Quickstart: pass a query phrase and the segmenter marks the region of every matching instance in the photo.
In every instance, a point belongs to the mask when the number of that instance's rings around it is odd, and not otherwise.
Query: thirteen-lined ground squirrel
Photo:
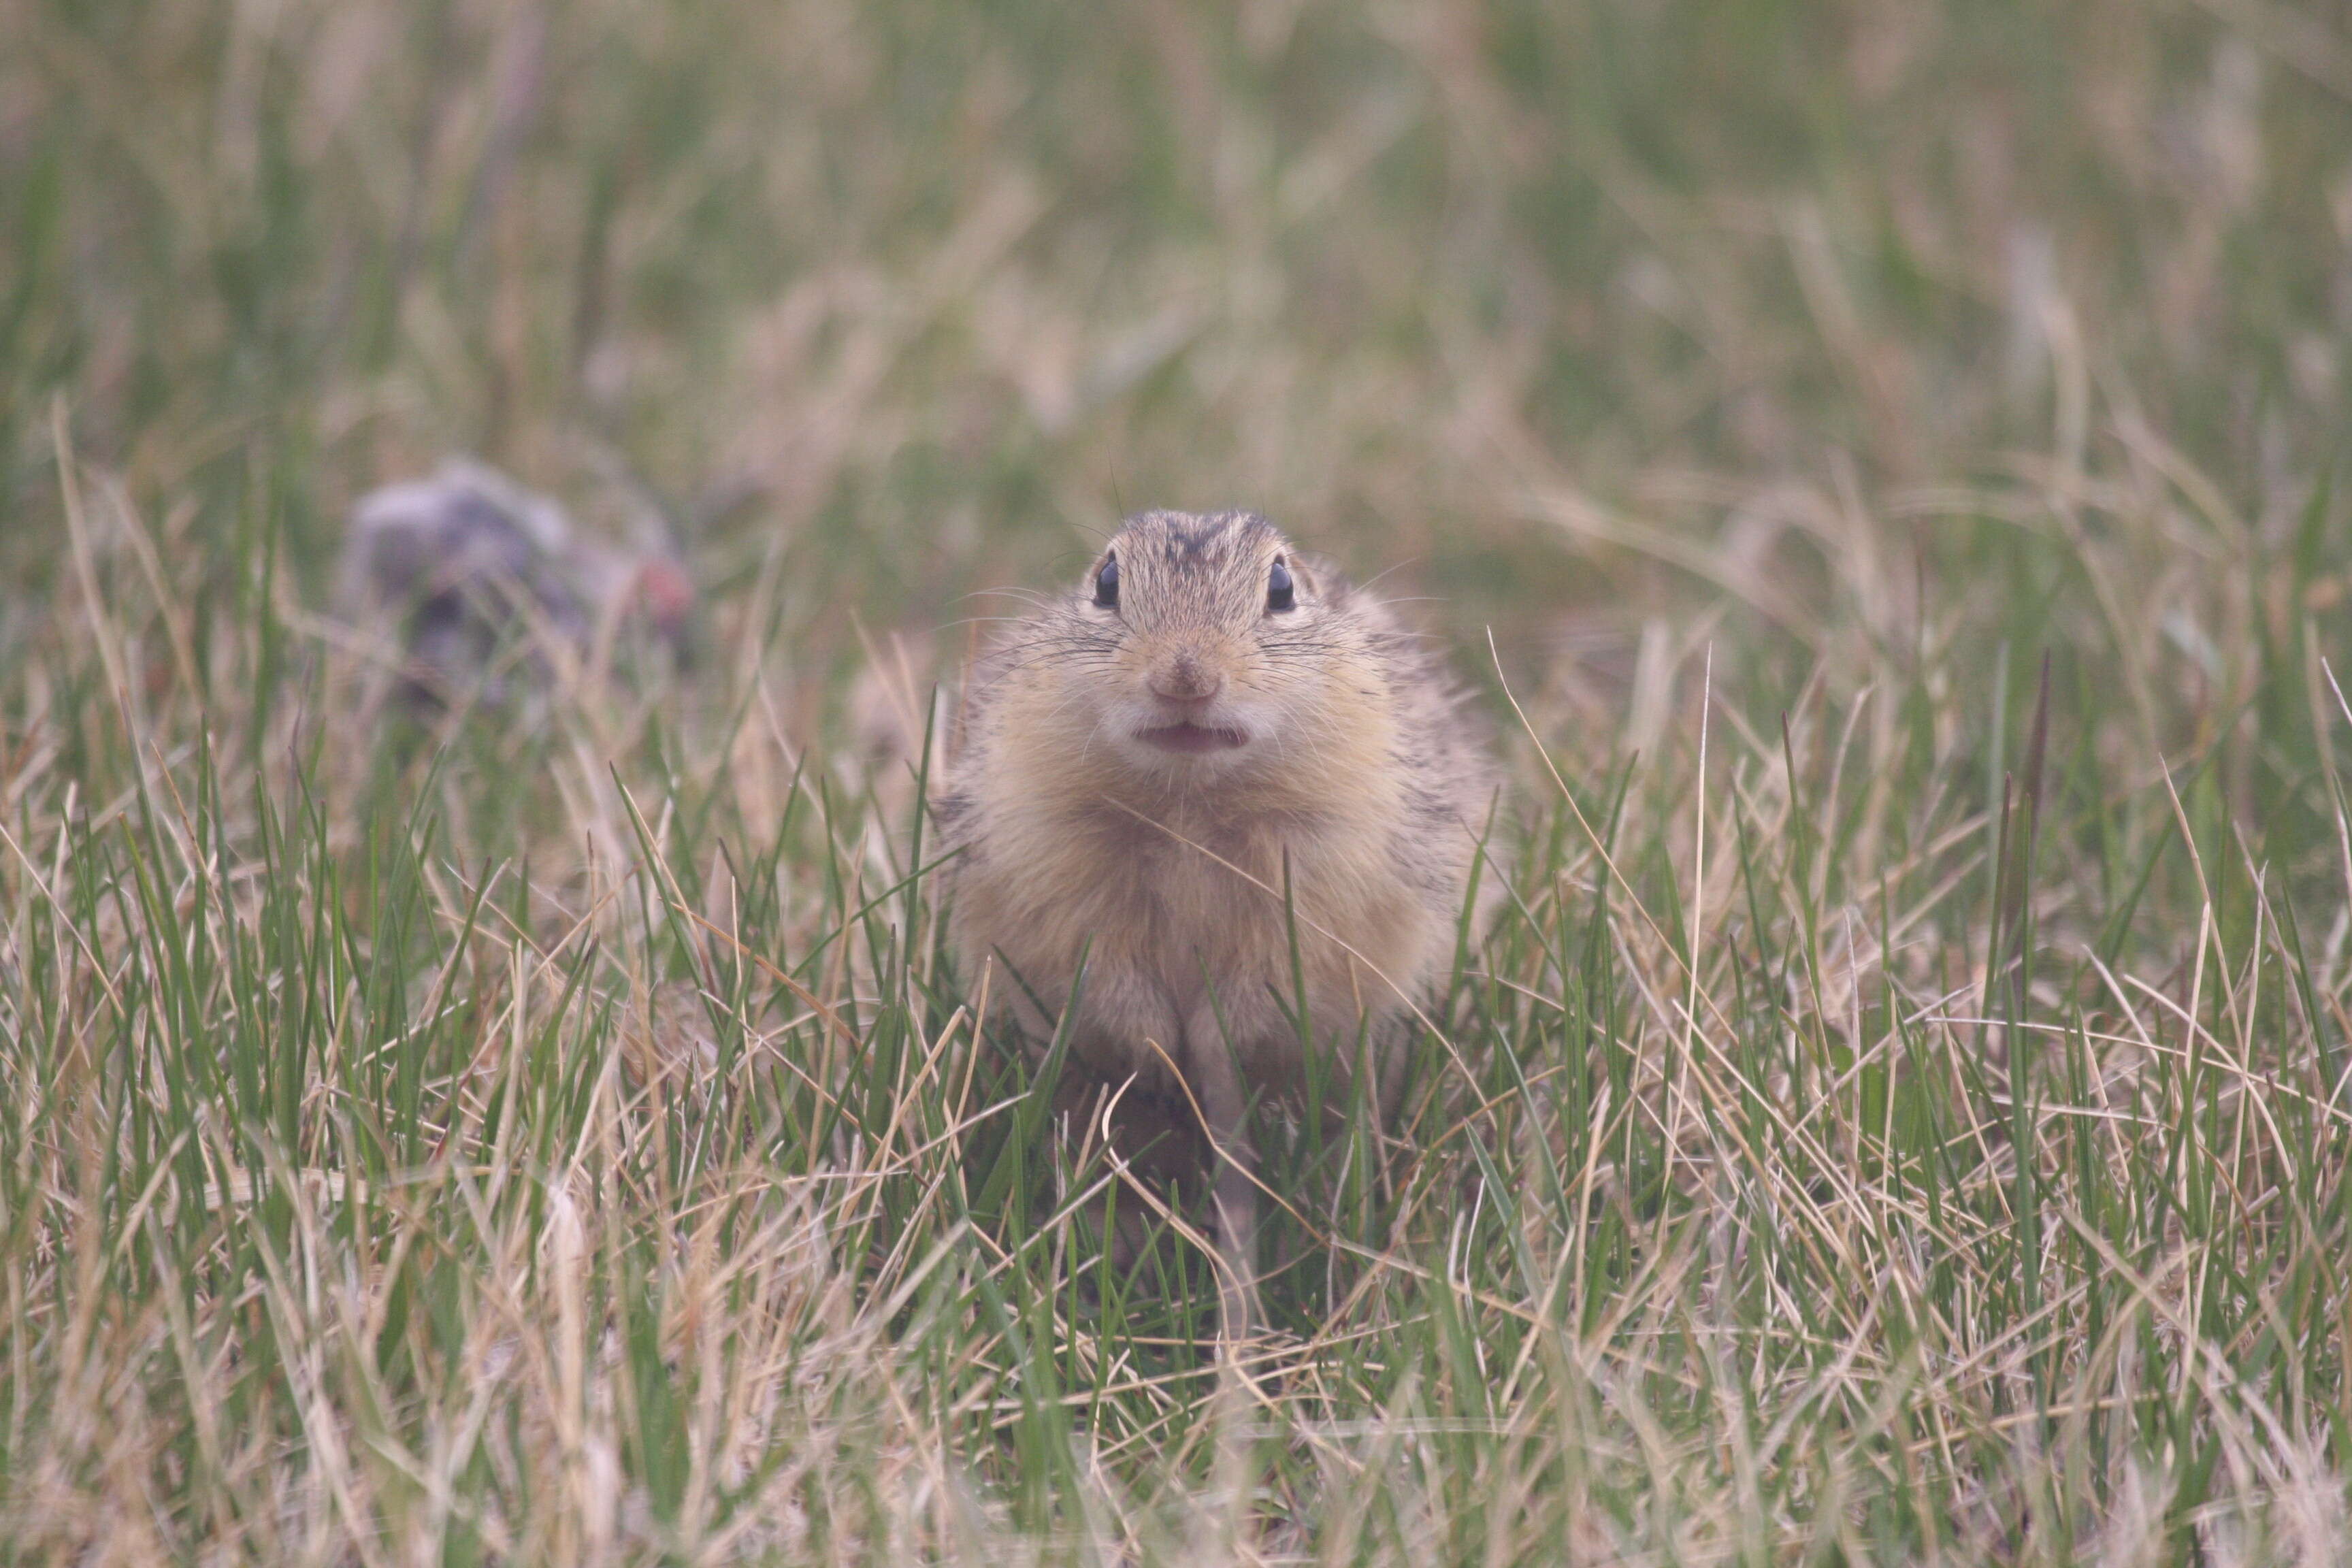
[[[1482,726],[1464,710],[1446,670],[1372,600],[1255,514],[1152,512],[1128,520],[1076,586],[1013,626],[970,675],[938,813],[957,858],[950,932],[971,984],[992,957],[999,966],[992,991],[1039,1043],[1050,1037],[1086,954],[1071,1053],[1099,1082],[1127,1087],[1128,1142],[1139,1126],[1190,1130],[1195,1102],[1219,1152],[1213,1193],[1222,1250],[1244,1274],[1255,1266],[1255,1173],[1244,1119],[1253,1095],[1296,1093],[1308,1065],[1294,1012],[1293,919],[1314,1047],[1330,1069],[1331,1103],[1348,1104],[1352,1072],[1370,1069],[1372,1103],[1392,1110],[1412,1005],[1446,973],[1497,782]]]

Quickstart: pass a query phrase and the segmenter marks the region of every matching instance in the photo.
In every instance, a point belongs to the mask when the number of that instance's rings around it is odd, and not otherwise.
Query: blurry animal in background
[[[603,666],[618,638],[634,634],[685,660],[695,592],[674,552],[660,546],[630,551],[580,536],[561,505],[479,461],[451,458],[431,478],[386,485],[360,498],[348,520],[340,595],[345,615],[386,634],[399,654],[400,693],[414,708],[447,709],[470,700],[495,707],[511,699],[519,678],[543,685],[559,667]]]

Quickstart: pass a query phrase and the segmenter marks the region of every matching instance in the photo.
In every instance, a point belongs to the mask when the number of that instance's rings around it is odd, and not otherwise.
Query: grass
[[[2344,794],[2347,504],[2340,479],[2352,31],[2287,4],[1241,6],[1231,24],[1153,0],[1091,19],[1053,6],[30,1],[0,14],[0,1551],[12,1562],[2343,1562],[2347,1518],[2352,847]],[[914,785],[861,668],[893,630],[946,669],[1000,587],[1056,581],[1123,509],[1243,502],[1420,604],[1507,737],[1509,900],[1433,1013],[1397,1136],[1267,1130],[1276,1190],[1245,1500],[1215,1496],[1214,1292],[1198,1251],[1164,1236],[1152,1284],[1115,1277],[1094,1242],[1118,1191],[945,960]],[[690,672],[559,682],[539,712],[408,724],[382,710],[385,671],[326,611],[343,508],[454,448],[501,461],[614,533],[658,522],[683,540],[708,602]]]

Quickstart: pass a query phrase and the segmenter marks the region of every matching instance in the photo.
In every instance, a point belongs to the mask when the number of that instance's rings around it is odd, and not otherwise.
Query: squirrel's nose
[[[1148,681],[1149,688],[1157,696],[1172,702],[1202,703],[1216,695],[1222,685],[1222,676],[1192,654],[1186,653],[1154,669]]]

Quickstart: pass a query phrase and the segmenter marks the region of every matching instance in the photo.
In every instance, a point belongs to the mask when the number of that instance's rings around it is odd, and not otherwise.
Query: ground
[[[2343,1562],[2352,1423],[2347,963],[2346,330],[2352,321],[2352,20],[2287,0],[1773,3],[1045,5],[29,0],[0,11],[0,1562]],[[1390,595],[1444,647],[1506,740],[1508,900],[1431,1012],[1397,1128],[1267,1127],[1276,1215],[1243,1493],[1218,1491],[1213,1283],[1195,1248],[1164,1237],[1151,1278],[1117,1276],[1097,1245],[1115,1184],[944,956],[918,771],[928,690],[1018,597],[1073,575],[1122,510],[1250,505]],[[357,495],[462,450],[562,498],[586,531],[676,547],[699,589],[691,655],[555,660],[496,709],[409,711],[336,597],[341,521]]]

